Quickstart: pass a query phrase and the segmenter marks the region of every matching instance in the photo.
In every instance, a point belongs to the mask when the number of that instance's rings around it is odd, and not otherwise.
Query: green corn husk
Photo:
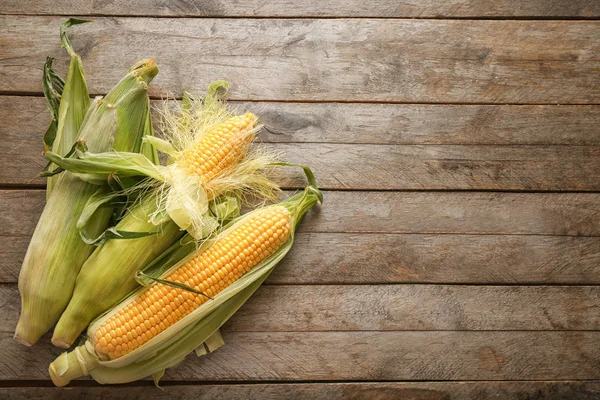
[[[99,188],[84,181],[71,173],[61,173],[57,180],[34,232],[19,275],[19,289],[21,296],[21,314],[16,328],[15,339],[26,345],[32,345],[56,322],[70,300],[76,277],[81,267],[94,248],[82,241],[76,223],[87,202]],[[103,98],[96,98],[87,112],[77,138],[85,141],[91,150],[107,152],[111,149],[134,152],[140,151],[143,137],[147,133],[147,115],[149,108],[148,85],[159,71],[153,60],[142,60],[134,65],[123,79]],[[104,207],[96,211],[87,228],[91,234],[96,235],[103,231],[111,219],[112,211],[110,207]]]
[[[61,24],[60,30],[61,44],[67,51],[71,58],[66,80],[60,95],[60,104],[54,116],[51,124],[44,138],[44,152],[50,149],[57,154],[66,154],[76,141],[80,127],[90,104],[89,95],[81,58],[74,51],[66,33],[68,28],[74,25],[86,23],[92,21],[74,19],[70,19]],[[51,62],[44,77],[45,87],[54,80],[55,75],[51,69]],[[49,177],[47,183],[47,199],[48,199],[58,177]],[[53,93],[45,88],[46,99]],[[51,108],[54,109],[51,102]]]
[[[66,32],[71,26],[89,22],[85,20],[70,19],[61,24],[60,30],[61,46],[66,49],[71,58],[66,83],[52,69],[53,58],[47,57],[43,70],[43,90],[52,118],[51,122],[44,136],[44,153],[50,149],[59,154],[66,154],[75,141],[80,127],[90,102],[83,66],[80,56],[75,53]],[[47,198],[49,197],[56,178],[50,177],[47,182]]]
[[[52,66],[54,59],[51,57],[47,57],[43,69],[43,77],[42,81],[43,85],[43,92],[47,103],[48,109],[52,117],[51,122],[44,136],[44,153],[52,148],[52,146],[56,138],[58,125],[58,119],[60,104],[60,100],[65,84],[64,80],[53,71]],[[88,108],[89,106],[89,98],[88,100]],[[51,191],[47,190],[47,194]]]
[[[123,240],[115,238],[107,240],[94,252],[84,264],[77,278],[73,295],[67,307],[61,316],[54,330],[52,343],[58,347],[67,348],[71,346],[94,318],[109,309],[139,285],[135,279],[135,274],[180,239],[184,233],[174,221],[168,220],[158,226],[148,222],[148,216],[155,206],[154,197],[145,199],[126,214],[116,227],[118,231],[145,233],[149,231],[155,234],[133,239]],[[219,220],[229,220],[232,214],[219,214]],[[190,238],[186,243],[195,243]]]
[[[196,350],[196,354],[200,356],[219,347],[223,343],[218,330],[244,303],[264,281],[290,249],[294,240],[294,232],[303,215],[315,204],[322,201],[322,196],[316,186],[310,185],[303,192],[293,196],[279,204],[288,208],[292,217],[291,223],[293,228],[289,239],[273,254],[235,282],[217,294],[213,299],[208,301],[136,350],[114,360],[103,360],[96,352],[93,345],[93,335],[96,329],[128,303],[135,296],[146,288],[138,290],[110,311],[93,322],[89,328],[87,340],[73,351],[61,354],[49,367],[49,373],[55,385],[62,386],[79,377],[89,375],[99,383],[112,384],[131,382],[151,375],[157,385],[165,370],[182,362],[188,354]],[[160,275],[163,278],[189,260],[213,244],[216,239],[211,239]],[[259,209],[245,215],[225,227],[223,234],[227,233],[239,223]]]
[[[56,325],[51,343],[59,347],[68,348],[74,343],[90,322],[128,295],[138,285],[134,278],[137,273],[184,235],[186,228],[197,239],[206,238],[239,211],[240,204],[233,199],[219,195],[213,200],[208,200],[206,195],[193,205],[203,212],[201,228],[197,229],[180,225],[166,212],[157,212],[161,197],[165,199],[164,188],[160,185],[151,186],[140,202],[136,203],[117,225],[94,239],[89,239],[90,243],[98,242],[99,247],[84,264],[77,279],[72,298]],[[163,182],[176,165],[158,166],[141,154],[121,153],[103,153],[97,154],[79,151],[78,158],[60,157],[51,152],[45,154],[49,160],[91,182],[103,180],[116,173],[121,177],[146,176],[144,183],[151,181]],[[177,119],[176,127],[188,131],[201,130],[209,133],[215,124],[213,115],[217,114],[221,120],[232,118],[222,100],[217,98],[217,87],[223,86],[224,82],[217,82],[210,86],[204,101],[189,106]],[[228,193],[259,187],[276,188],[275,184],[267,179],[252,180],[257,170],[256,166],[272,168],[268,165],[273,161],[262,153],[257,157],[252,153],[231,169],[252,163],[238,175],[223,173],[226,178],[237,176],[240,182],[228,179]],[[187,183],[194,185],[194,191],[203,190],[204,183],[186,177]],[[168,149],[168,141],[154,138],[153,142],[162,150]],[[85,226],[88,213],[85,209],[77,226]],[[264,191],[266,199],[274,191]],[[188,113],[193,113],[197,118],[188,118]],[[239,179],[250,175],[251,179]],[[109,200],[109,196],[97,201]],[[202,122],[208,119],[209,123]]]

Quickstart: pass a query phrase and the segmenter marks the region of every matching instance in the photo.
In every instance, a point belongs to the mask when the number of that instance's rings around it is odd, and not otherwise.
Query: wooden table
[[[600,399],[600,172],[600,1],[440,0],[373,1],[357,0],[137,1],[3,0],[0,4],[0,227],[0,398],[60,399],[85,398],[329,399]],[[152,96],[181,95],[183,88],[202,92],[210,81],[223,77],[232,83],[232,97],[239,106],[258,112],[267,128],[260,137],[293,161],[312,165],[325,192],[325,205],[302,223],[296,247],[269,280],[223,330],[227,346],[202,359],[192,356],[165,375],[161,392],[148,381],[117,387],[102,387],[86,379],[63,389],[50,388],[46,366],[59,353],[46,338],[30,350],[11,340],[19,307],[16,281],[24,252],[44,203],[44,182],[30,180],[42,168],[41,138],[50,119],[41,92],[41,67],[46,55],[56,56],[58,70],[65,72],[67,58],[58,41],[58,24],[69,15],[92,17],[96,23],[74,28],[71,37],[83,59],[92,95],[105,93],[138,58],[154,57],[162,70],[152,85]],[[303,185],[300,175],[290,174],[280,182],[291,190]]]

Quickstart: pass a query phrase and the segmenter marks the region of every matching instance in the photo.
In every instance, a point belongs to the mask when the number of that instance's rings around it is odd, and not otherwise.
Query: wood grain
[[[593,56],[600,50],[598,26],[594,21],[505,21],[329,19],[201,19],[97,18],[95,23],[74,28],[73,41],[83,57],[91,93],[105,93],[117,82],[129,66],[141,58],[155,57],[162,71],[153,83],[151,92],[158,97],[167,93],[180,94],[183,89],[203,90],[211,80],[225,78],[232,82],[234,99],[255,100],[284,100],[495,103],[600,103],[600,87],[597,83],[600,61]],[[4,50],[0,76],[0,93],[40,93],[40,68],[46,55],[59,56],[64,67],[66,59],[58,43],[58,26],[63,17],[0,16],[0,45]]]
[[[538,330],[600,330],[600,286],[577,287],[491,286],[401,285],[318,285],[276,286],[268,285],[261,288],[232,318],[223,330],[241,332],[363,331],[428,331],[445,330],[449,331]],[[20,307],[20,300],[16,284],[0,284],[0,332],[14,332]]]
[[[529,146],[427,146],[326,144],[277,144],[270,147],[282,152],[284,159],[294,163],[309,165],[314,171],[320,186],[325,189],[374,190],[528,190],[595,191],[600,190],[600,146],[553,146],[549,147]],[[300,169],[285,172],[278,181],[286,188],[301,188],[306,182]]]
[[[443,233],[466,234],[528,234],[582,236],[600,236],[600,194],[590,193],[559,193],[443,192],[339,192],[324,192],[325,204],[310,211],[299,228],[300,232],[395,233]],[[30,237],[44,205],[45,192],[41,190],[0,190],[0,209],[5,210],[0,216],[0,224],[3,228],[2,240],[6,237]]]
[[[420,145],[424,144],[445,145],[579,145],[600,146],[600,137],[597,133],[600,122],[600,106],[538,105],[483,105],[331,103],[245,102],[232,101],[230,105],[241,112],[249,110],[257,114],[265,128],[259,134],[260,141],[267,143],[330,143]],[[41,152],[41,139],[51,120],[43,97],[21,96],[0,96],[0,120],[5,121],[0,126],[0,135],[6,145],[0,151],[14,151],[6,156],[16,154],[15,150]],[[152,104],[158,108],[162,107],[162,102],[156,99]],[[154,113],[155,123],[158,129],[159,114]]]
[[[289,255],[282,261],[268,279],[271,284],[366,284],[393,283],[459,283],[496,284],[600,284],[600,239],[592,237],[578,237],[523,235],[386,234],[320,233],[300,232]],[[23,236],[5,236],[0,238],[0,282],[15,282],[30,238]]]
[[[516,193],[446,192],[326,192],[324,208],[314,210],[299,229],[303,231],[330,232],[372,232],[413,233],[546,234],[577,236],[598,236],[600,232],[600,194],[536,193]]]
[[[522,235],[474,235],[378,234],[318,233],[302,232],[298,234],[292,251],[269,278],[269,283],[318,283],[362,283],[434,283],[555,284],[559,283],[580,284],[600,284],[600,238]],[[20,263],[13,258],[12,266],[0,267],[1,276],[11,281]]]
[[[116,398],[315,399],[402,398],[422,400],[463,399],[597,399],[600,392],[600,192],[600,176],[600,67],[598,21],[560,21],[553,18],[600,18],[600,2],[588,0],[560,1],[409,0],[401,2],[327,1],[315,5],[294,1],[184,1],[98,2],[7,0],[0,4],[0,15],[0,173],[0,184],[24,187],[46,162],[39,156],[41,137],[49,121],[41,91],[41,66],[46,55],[57,56],[56,67],[64,73],[67,59],[58,42],[58,24],[67,17],[43,15],[105,15],[92,24],[74,28],[72,40],[83,57],[92,94],[106,93],[138,58],[155,57],[162,70],[150,89],[153,96],[180,95],[183,89],[202,91],[209,81],[224,78],[232,82],[233,106],[258,112],[266,128],[259,137],[268,146],[314,168],[325,193],[325,206],[311,211],[300,228],[295,247],[264,285],[223,329],[227,346],[204,358],[191,357],[165,375],[166,391],[155,390],[147,380],[128,387],[106,388],[85,380],[65,389],[20,386],[50,386],[46,367],[60,352],[45,339],[33,349],[20,346],[11,339],[20,304],[15,282],[23,255],[43,205],[43,190],[0,190],[0,283],[0,320],[0,399]],[[288,188],[302,187],[304,179],[288,171],[279,181]],[[575,193],[512,193],[508,191],[573,191]],[[539,18],[548,20],[488,20],[484,19]]]
[[[310,166],[315,173],[319,186],[324,189],[375,190],[527,190],[600,191],[600,146],[486,146],[390,145],[318,144],[312,143],[290,144],[279,143],[266,146],[287,161]],[[8,148],[6,157],[0,158],[0,184],[28,185],[48,162],[39,154],[39,145],[24,149]],[[302,169],[287,169],[276,172],[276,182],[286,188],[302,188],[307,184]]]
[[[470,331],[491,330],[600,330],[600,287],[513,287],[422,285],[361,285],[357,286],[265,286],[233,317],[227,329],[233,331],[327,331],[460,330]]]
[[[232,381],[365,380],[578,380],[600,379],[600,332],[244,332],[225,332],[224,337],[226,345],[209,356],[200,358],[192,356],[175,368],[167,371],[164,377],[166,381]],[[11,333],[0,333],[0,375],[2,380],[34,380],[47,379],[47,366],[62,350],[50,346],[47,336],[33,349],[15,344]]]
[[[470,105],[428,104],[313,103],[268,103],[252,102],[234,103],[240,110],[249,109],[258,114],[266,129],[261,132],[260,138],[263,142],[385,144],[409,145],[416,144],[461,145],[600,145],[598,126],[600,122],[600,106],[536,105]]]
[[[316,104],[262,103],[233,104],[241,109],[250,108],[265,116],[266,129],[260,135],[264,142],[283,141],[269,146],[291,161],[304,163],[314,167],[322,188],[339,189],[401,189],[572,190],[600,190],[600,148],[596,146],[564,146],[552,141],[551,134],[556,133],[556,140],[569,144],[595,143],[600,137],[595,134],[596,124],[600,122],[600,107],[592,106],[565,107],[568,111],[564,113],[563,107],[533,106],[511,106],[507,113],[504,106],[426,106],[351,104],[330,103],[327,109]],[[0,183],[25,185],[30,183],[43,184],[43,179],[31,181],[47,162],[40,154],[41,137],[49,121],[42,98],[0,96],[0,117],[6,121],[0,130],[7,143],[0,151]],[[532,143],[546,137],[552,146],[512,146],[526,139],[513,141],[501,132],[516,132],[520,123],[497,128],[498,119],[514,120],[515,113],[524,117],[534,129]],[[395,133],[384,133],[394,120],[408,118],[409,132],[400,134],[397,142],[407,141],[402,145],[391,145],[390,140]],[[305,181],[300,172],[287,171],[279,181],[286,187],[301,187]],[[373,144],[354,144],[369,133],[375,120],[387,122],[375,129]],[[589,111],[572,124],[573,133],[563,134],[565,118],[575,121],[575,110]],[[449,128],[457,137],[442,128],[442,119],[452,120],[451,113],[459,118],[455,126]],[[354,132],[352,125],[359,127],[358,139],[350,133],[347,141],[342,133],[335,143],[327,143],[341,132]],[[434,120],[421,136],[411,139],[411,134],[417,134],[418,127],[430,119]],[[396,116],[386,120],[380,109],[401,109]],[[293,130],[308,126],[308,137],[301,135],[298,141]],[[321,129],[332,130],[331,134],[318,139]],[[482,134],[484,127],[478,124],[487,122],[491,131]],[[547,129],[542,138],[535,133],[537,129]],[[343,115],[357,116],[345,124]],[[497,137],[489,142],[481,141],[481,137]],[[462,107],[472,111],[465,117],[461,111]],[[436,140],[450,145],[432,145]],[[538,124],[536,120],[547,120],[552,122]],[[505,143],[496,146],[493,142]],[[556,112],[556,119],[550,118]]]
[[[32,400],[62,400],[88,398],[108,398],[115,400],[148,399],[161,399],[175,400],[192,399],[235,400],[278,400],[284,398],[311,400],[355,400],[362,399],[395,400],[399,399],[418,400],[480,400],[490,398],[497,398],[505,400],[516,400],[533,399],[556,400],[574,399],[581,400],[596,400],[600,394],[600,384],[596,382],[566,381],[558,382],[540,382],[536,381],[516,382],[499,382],[485,381],[483,382],[404,382],[318,383],[220,384],[184,385],[170,386],[168,382],[160,383],[164,390],[158,390],[149,382],[139,383],[134,387],[73,387],[61,388],[39,387],[24,388],[20,387],[8,388],[0,388],[0,397],[6,400],[13,400],[25,398]]]
[[[253,0],[247,1],[199,0],[177,1],[144,0],[133,3],[121,2],[83,2],[71,0],[55,1],[51,4],[40,0],[5,0],[0,5],[0,14],[13,14],[52,15],[56,14],[77,15],[199,16],[222,17],[375,17],[395,18],[488,17],[591,17],[600,16],[600,8],[597,2],[590,0],[572,0],[568,1],[554,0],[545,1],[541,0],[523,2],[515,0],[505,0],[492,2],[481,0],[456,0],[440,2],[433,0],[420,1],[416,0],[407,0],[400,2],[367,2],[356,0],[328,0],[313,4],[295,0],[277,1],[265,1]]]

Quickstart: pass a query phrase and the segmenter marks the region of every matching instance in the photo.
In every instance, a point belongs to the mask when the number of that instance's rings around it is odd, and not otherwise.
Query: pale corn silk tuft
[[[160,111],[160,134],[173,148],[168,154],[169,158],[168,164],[160,169],[164,179],[160,182],[147,181],[147,185],[152,185],[156,196],[156,209],[150,216],[150,221],[157,225],[168,215],[183,229],[193,232],[202,232],[209,201],[225,193],[236,191],[244,204],[250,204],[254,198],[264,201],[277,200],[280,191],[277,185],[268,177],[274,168],[269,165],[278,160],[278,154],[252,143],[260,127],[257,117],[249,112],[234,117],[223,103],[210,98],[204,99],[189,96],[186,106],[174,101],[165,101]]]

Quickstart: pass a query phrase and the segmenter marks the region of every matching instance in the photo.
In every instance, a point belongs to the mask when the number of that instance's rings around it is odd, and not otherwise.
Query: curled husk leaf
[[[81,58],[73,49],[67,34],[67,29],[74,25],[86,23],[92,21],[80,20],[71,18],[61,24],[60,31],[61,45],[66,49],[71,58],[66,80],[65,82],[52,71],[52,58],[48,58],[44,67],[43,82],[44,92],[52,117],[52,121],[44,137],[44,153],[50,149],[54,152],[64,156],[75,142],[85,115],[90,105],[90,99]],[[47,199],[49,197],[58,177],[49,177],[47,183]]]

